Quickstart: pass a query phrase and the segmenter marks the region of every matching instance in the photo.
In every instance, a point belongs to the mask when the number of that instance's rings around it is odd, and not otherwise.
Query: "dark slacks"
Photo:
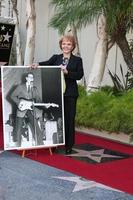
[[[75,141],[75,123],[76,107],[77,97],[70,97],[64,96],[64,110],[65,126],[65,147],[69,149],[74,145]]]
[[[30,113],[32,112],[28,110],[26,114],[28,119],[28,123],[31,129],[32,134],[35,141],[36,145],[43,145],[43,135],[40,129],[38,124],[37,119],[35,119],[32,113]],[[16,123],[15,126],[16,124],[14,131],[16,133],[14,133],[16,137],[16,140],[18,144],[18,146],[21,146],[22,134],[22,129],[24,118],[17,117],[16,119]]]

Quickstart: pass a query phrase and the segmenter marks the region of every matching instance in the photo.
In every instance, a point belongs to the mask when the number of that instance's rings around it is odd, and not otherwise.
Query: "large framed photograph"
[[[22,66],[17,67],[11,66],[2,66],[1,70],[2,78],[2,93],[3,115],[4,144],[4,150],[19,149],[26,149],[35,148],[50,147],[65,144],[64,122],[63,89],[63,75],[59,66],[53,66],[39,67],[31,70],[30,68]]]

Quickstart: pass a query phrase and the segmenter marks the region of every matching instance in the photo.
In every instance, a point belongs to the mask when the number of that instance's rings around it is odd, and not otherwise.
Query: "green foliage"
[[[83,126],[89,128],[89,127],[94,128],[101,130],[105,130],[111,132],[124,132],[128,134],[133,132],[133,90],[129,91],[121,96],[119,96],[109,95],[111,90],[105,91],[104,92],[105,88],[101,91],[95,92],[90,95],[86,95],[85,91],[84,93],[84,88],[80,88],[80,94],[77,105],[76,124],[78,126]]]
[[[80,85],[78,85],[78,89],[79,91],[80,97],[83,97],[87,95],[87,93],[85,89],[84,90],[84,86]]]
[[[133,73],[131,71],[127,71],[126,75],[124,75],[123,70],[121,65],[120,64],[120,68],[122,80],[121,80],[117,74],[115,73],[114,75],[109,69],[109,74],[113,82],[114,86],[113,91],[114,89],[114,94],[121,94],[123,92],[128,91],[128,90],[133,88]]]
[[[105,92],[109,95],[113,95],[114,93],[114,88],[108,85],[104,85],[106,86],[103,86],[99,89],[104,92]]]
[[[55,13],[54,15],[50,21],[49,25],[53,27],[58,29],[61,32],[63,32],[67,26],[72,24],[74,23],[77,28],[80,29],[98,19],[99,14],[103,14],[106,16],[107,22],[107,32],[110,34],[116,29],[118,24],[123,24],[123,27],[126,27],[126,31],[133,27],[133,22],[132,18],[133,8],[132,0],[80,0],[71,0],[73,1],[67,0],[51,0],[51,4],[55,7]]]
[[[84,27],[89,23],[93,22],[95,19],[95,17],[98,17],[101,9],[101,5],[100,4],[101,0],[99,1],[95,0],[91,1],[85,0],[75,0],[71,1],[67,0],[52,0],[51,3],[51,4],[55,6],[55,14],[51,20],[50,21],[49,25],[53,27],[58,29],[60,32],[64,32],[65,28],[69,25],[71,25],[74,23],[77,28],[80,29],[83,27]],[[97,4],[97,8],[96,6]],[[95,8],[97,9],[94,9]]]

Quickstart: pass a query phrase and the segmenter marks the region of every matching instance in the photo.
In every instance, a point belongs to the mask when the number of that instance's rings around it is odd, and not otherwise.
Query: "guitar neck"
[[[50,104],[51,103],[33,103],[34,106],[46,106]]]
[[[59,105],[54,103],[33,103],[34,106],[43,106],[47,108],[52,107],[59,107]]]

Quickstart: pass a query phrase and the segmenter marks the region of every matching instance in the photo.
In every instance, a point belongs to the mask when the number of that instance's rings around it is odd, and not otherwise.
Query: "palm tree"
[[[3,4],[4,1],[2,0],[0,2],[0,17],[2,13],[2,8],[4,7]]]
[[[13,9],[13,13],[16,20],[16,26],[15,24],[16,34],[16,52],[17,56],[16,54],[17,61],[17,65],[20,66],[23,64],[22,59],[21,45],[20,38],[19,23],[19,18],[18,14],[17,5],[18,1],[16,0],[11,0]]]
[[[99,17],[103,16],[105,19],[105,23],[103,23],[104,28],[102,37],[101,37],[104,42],[101,49],[106,49],[106,53],[105,51],[104,54],[97,56],[104,56],[105,61],[106,61],[108,53],[109,49],[116,43],[118,45],[122,52],[125,61],[129,69],[133,72],[133,59],[126,36],[127,32],[132,29],[133,29],[133,4],[132,0],[71,0],[73,1],[67,0],[52,0],[51,4],[56,7],[55,8],[55,13],[51,20],[49,24],[53,27],[58,29],[61,32],[63,32],[67,26],[72,24],[74,23],[77,29],[82,29],[80,28],[85,27],[89,24],[93,22],[98,22]],[[105,66],[105,62],[101,59],[101,63],[98,70],[96,71],[101,71],[101,75],[99,79],[100,82],[103,75],[103,71]],[[94,61],[93,68],[97,67]],[[94,76],[93,72],[91,76]],[[94,77],[96,81],[96,79],[98,77]],[[96,70],[91,70],[94,71]]]
[[[27,30],[27,35],[25,51],[24,61],[24,65],[29,65],[33,63],[35,47],[35,42],[36,26],[36,13],[35,4],[35,0],[26,0],[26,8],[27,22],[26,26]]]

